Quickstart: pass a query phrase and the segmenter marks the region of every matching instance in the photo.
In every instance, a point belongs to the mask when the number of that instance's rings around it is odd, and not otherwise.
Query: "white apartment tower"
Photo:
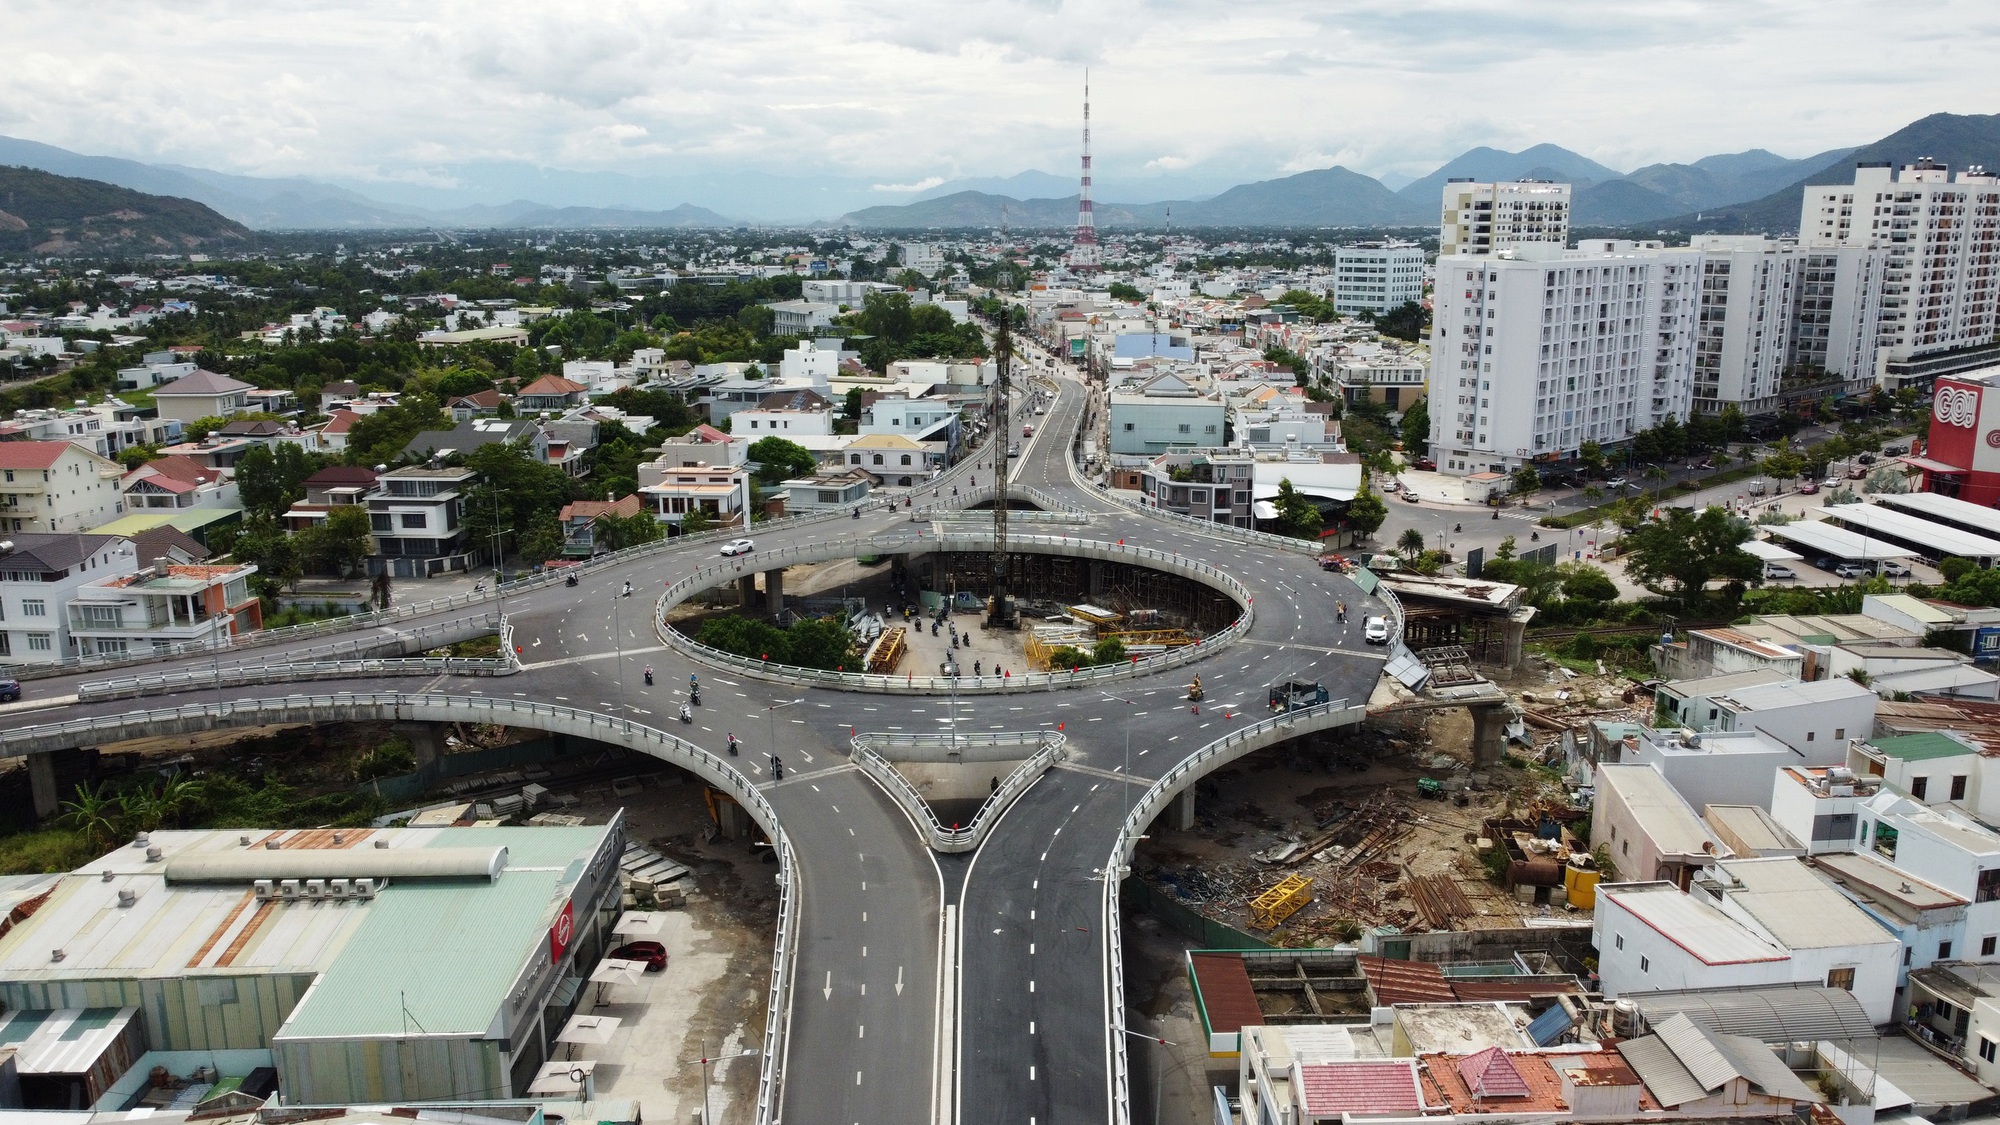
[[[1992,343],[2000,326],[2000,178],[1974,165],[1955,176],[1946,167],[1927,158],[1894,170],[1886,163],[1860,164],[1850,185],[1812,185],[1805,188],[1800,223],[1801,244],[1810,250],[1874,249],[1883,251],[1875,376],[1879,379],[1890,362]],[[1858,306],[1860,299],[1850,294],[1846,306]],[[1852,269],[1857,284],[1865,270]]]
[[[1444,185],[1439,257],[1461,254],[1484,255],[1518,243],[1551,243],[1559,246],[1567,244],[1572,185],[1542,181],[1482,182],[1455,178]]]
[[[1702,251],[1647,242],[1596,240],[1569,251],[1552,244],[1521,243],[1495,254],[1440,257],[1436,272],[1430,389],[1433,452],[1440,471],[1460,475],[1487,471],[1508,472],[1524,464],[1573,457],[1585,440],[1611,446],[1670,417],[1686,420],[1692,395]]]
[[[1424,250],[1414,243],[1387,241],[1363,243],[1336,248],[1332,295],[1336,311],[1346,314],[1369,312],[1382,313],[1423,297]]]
[[[1693,378],[1692,411],[1715,415],[1731,404],[1750,416],[1774,412],[1782,406],[1781,383],[1790,355],[1789,346],[1805,258],[1794,241],[1777,241],[1760,236],[1711,236],[1694,237],[1691,246],[1702,252],[1699,323]]]

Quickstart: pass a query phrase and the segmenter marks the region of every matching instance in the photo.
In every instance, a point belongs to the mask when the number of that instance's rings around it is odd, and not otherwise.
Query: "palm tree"
[[[1425,537],[1421,531],[1414,527],[1404,529],[1398,541],[1398,549],[1405,555],[1408,560],[1413,561],[1425,550]]]
[[[109,847],[119,836],[119,826],[113,815],[118,803],[106,795],[101,788],[77,785],[75,800],[63,802],[64,812],[61,819],[74,827],[88,839],[103,847]]]

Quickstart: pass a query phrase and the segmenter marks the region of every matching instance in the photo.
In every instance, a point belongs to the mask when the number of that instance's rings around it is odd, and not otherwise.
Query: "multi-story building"
[[[661,521],[678,530],[688,513],[700,511],[710,528],[739,526],[748,523],[750,500],[750,474],[742,465],[672,464],[663,460],[637,465],[638,492],[647,508]]]
[[[179,645],[224,645],[229,637],[261,629],[261,600],[249,589],[248,580],[259,569],[253,564],[217,565],[176,565],[162,561],[135,572],[98,578],[79,587],[66,607],[68,629],[77,655],[116,657],[165,652]]]
[[[1571,195],[1570,184],[1541,181],[1478,182],[1468,179],[1453,179],[1444,184],[1439,256],[1489,254],[1519,243],[1545,243],[1562,246],[1567,244]]]
[[[1524,464],[1572,458],[1586,440],[1610,447],[1670,418],[1686,420],[1692,392],[1702,251],[1606,239],[1566,251],[1554,244],[1522,243],[1494,254],[1440,257],[1434,301],[1430,395],[1433,454],[1441,471],[1461,476],[1481,472],[1508,473]]]
[[[70,441],[0,442],[0,531],[76,532],[90,529],[118,518],[126,510],[120,485],[124,471],[118,463]]]
[[[1156,456],[1139,475],[1140,489],[1147,505],[1171,512],[1242,528],[1254,528],[1255,457],[1248,452],[1217,450],[1194,453],[1169,453]]]
[[[344,507],[364,506],[370,493],[375,489],[377,471],[365,467],[330,466],[314,473],[301,483],[306,493],[303,499],[292,504],[284,516],[286,530],[294,532],[304,530],[324,522],[333,510]]]
[[[1931,393],[1931,418],[1928,441],[1922,457],[1909,459],[1924,472],[1924,490],[1986,507],[2000,506],[2000,365],[1938,379]]]
[[[1770,414],[1780,409],[1804,258],[1796,243],[1754,236],[1696,236],[1690,245],[1703,253],[1692,405],[1693,412],[1714,415],[1733,405],[1746,415]]]
[[[1873,380],[1927,386],[1938,374],[1949,373],[1950,365],[1922,365],[1912,377],[1891,379],[1891,363],[1961,351],[1981,356],[2000,333],[2000,215],[2000,177],[1973,166],[1954,176],[1947,167],[1926,158],[1894,170],[1887,162],[1858,164],[1852,184],[1807,186],[1801,203],[1800,240],[1812,252],[1861,247],[1885,252],[1876,279],[1880,295]],[[1849,284],[1863,284],[1867,272],[1857,267]],[[1850,307],[1866,299],[1850,289],[1846,302]],[[1836,277],[1836,304],[1840,303],[1840,279]]]
[[[1407,410],[1426,397],[1429,363],[1422,355],[1389,350],[1378,350],[1367,354],[1340,356],[1323,367],[1335,390],[1347,404],[1363,400],[1380,401],[1393,410]]]
[[[27,664],[56,662],[72,654],[65,606],[85,583],[135,572],[138,564],[133,543],[125,538],[107,535],[18,532],[0,542],[0,662]]]
[[[252,384],[212,372],[199,369],[156,388],[152,394],[160,417],[190,422],[209,417],[227,417],[248,410],[248,392],[255,389]]]
[[[811,390],[783,390],[770,394],[754,408],[738,411],[732,415],[732,432],[754,442],[761,437],[826,436],[833,434],[833,407],[826,398]]]
[[[464,521],[465,491],[478,479],[476,471],[461,467],[401,467],[381,474],[367,500],[376,552],[366,563],[370,575],[387,573],[394,577],[430,577],[450,571],[470,570],[479,553],[479,545],[472,543]]]
[[[1221,399],[1201,393],[1193,384],[1173,374],[1157,375],[1132,391],[1112,391],[1109,396],[1110,453],[1115,454],[1150,454],[1223,445],[1226,408]]]
[[[1330,291],[1336,311],[1343,313],[1384,312],[1422,298],[1425,257],[1418,244],[1390,240],[1336,248],[1334,281]]]

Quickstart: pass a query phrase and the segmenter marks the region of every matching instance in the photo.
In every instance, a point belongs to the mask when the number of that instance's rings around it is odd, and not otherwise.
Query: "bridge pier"
[[[1510,619],[1502,623],[1502,662],[1505,667],[1515,670],[1520,669],[1523,660],[1525,632],[1528,623],[1526,619],[1517,620]]]
[[[60,807],[55,766],[55,756],[51,753],[37,753],[26,756],[34,814],[37,820],[45,820],[55,815]]]
[[[407,740],[411,746],[416,765],[420,770],[432,764],[443,754],[442,741],[436,725],[429,723],[397,723],[392,729],[392,733]]]
[[[1191,784],[1172,798],[1167,810],[1168,826],[1174,830],[1183,831],[1191,830],[1195,823],[1195,786]]]
[[[747,574],[737,578],[737,600],[740,607],[747,608],[754,604],[756,597],[756,579],[754,574]]]
[[[774,617],[782,612],[784,607],[783,575],[785,569],[781,567],[764,571],[765,599],[765,611]]]
[[[1498,764],[1504,752],[1507,714],[1504,704],[1495,703],[1471,706],[1469,710],[1473,721],[1472,762],[1474,769]]]

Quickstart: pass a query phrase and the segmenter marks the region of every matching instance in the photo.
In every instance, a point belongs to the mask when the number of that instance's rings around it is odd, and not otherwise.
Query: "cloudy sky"
[[[1031,170],[1073,174],[1082,73],[1091,71],[1100,181],[1114,187],[1201,190],[1337,163],[1370,174],[1421,175],[1467,147],[1557,143],[1619,169],[1763,146],[1790,158],[1871,140],[1931,111],[1989,112],[2000,5],[1987,0],[1277,0],[1238,5],[1211,0],[673,0],[177,3],[8,0],[8,62],[0,68],[0,133],[87,152],[253,173],[466,189],[469,166],[501,163],[658,176],[749,172],[846,180],[889,203],[941,182]]]

